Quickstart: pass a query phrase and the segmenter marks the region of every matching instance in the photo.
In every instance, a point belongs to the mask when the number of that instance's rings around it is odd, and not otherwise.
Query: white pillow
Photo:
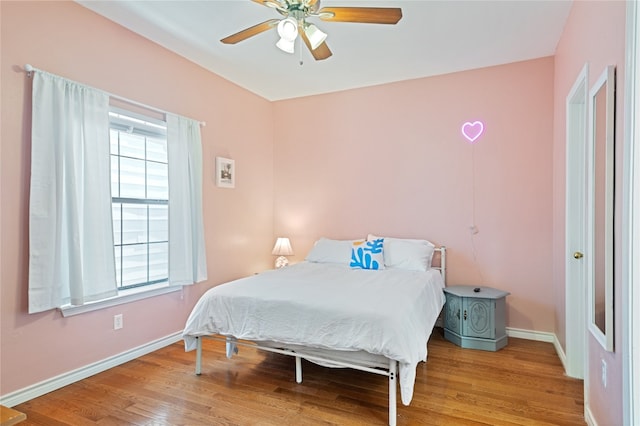
[[[351,258],[352,240],[335,240],[324,238],[320,238],[314,245],[304,260],[311,262],[324,263],[338,263],[348,265]]]
[[[369,234],[366,240],[371,240],[384,238],[384,263],[386,268],[393,269],[401,269],[423,271],[430,269],[435,248],[435,245],[426,240],[412,239],[405,239],[385,237],[380,237]]]

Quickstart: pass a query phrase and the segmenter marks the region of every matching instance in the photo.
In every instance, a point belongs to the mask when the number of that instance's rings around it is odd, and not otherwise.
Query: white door
[[[566,168],[565,269],[566,290],[565,295],[565,330],[566,334],[565,347],[565,369],[568,376],[583,379],[585,372],[586,338],[587,322],[586,318],[587,274],[587,263],[584,258],[587,241],[587,166],[587,133],[588,67],[586,63],[566,99]]]

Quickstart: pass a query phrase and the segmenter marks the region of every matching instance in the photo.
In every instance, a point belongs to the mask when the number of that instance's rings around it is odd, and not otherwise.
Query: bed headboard
[[[435,253],[439,252],[440,254],[439,258],[439,262],[435,262],[435,265],[431,267],[440,271],[443,278],[443,280],[446,286],[446,248],[445,246],[435,247]]]

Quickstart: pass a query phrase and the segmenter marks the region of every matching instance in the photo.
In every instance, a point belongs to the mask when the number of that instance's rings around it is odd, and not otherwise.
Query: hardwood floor
[[[369,425],[383,425],[388,423],[388,381],[386,377],[348,369],[328,369],[303,361],[303,384],[295,383],[294,358],[243,347],[231,361],[225,358],[223,342],[204,340],[202,376],[194,375],[195,352],[185,353],[181,342],[14,407],[28,415],[23,425]],[[583,425],[583,382],[563,375],[562,365],[551,344],[511,338],[507,347],[495,353],[460,348],[443,339],[442,329],[436,328],[429,342],[428,362],[418,364],[414,395],[410,406],[398,405],[398,425]]]

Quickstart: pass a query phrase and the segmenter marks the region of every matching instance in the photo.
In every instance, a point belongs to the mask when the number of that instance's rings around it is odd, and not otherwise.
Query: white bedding
[[[374,270],[361,270],[338,264],[302,262],[285,268],[266,272],[220,285],[207,291],[197,303],[187,321],[183,334],[186,351],[196,349],[195,337],[218,334],[254,341],[272,341],[333,350],[352,351],[362,350],[399,361],[400,369],[400,390],[403,404],[408,405],[412,399],[417,363],[426,360],[428,339],[445,300],[443,292],[444,284],[440,272],[434,269],[426,271],[412,271],[396,269]]]

